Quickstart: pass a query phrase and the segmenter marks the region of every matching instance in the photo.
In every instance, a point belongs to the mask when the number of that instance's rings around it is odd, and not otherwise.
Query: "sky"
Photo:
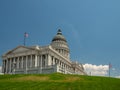
[[[120,0],[0,0],[0,55],[1,55],[8,51],[20,45],[23,45],[24,34],[26,31],[29,35],[29,36],[26,41],[26,45],[29,46],[39,45],[42,46],[49,45],[51,42],[52,38],[56,35],[57,31],[59,28],[61,29],[63,34],[67,40],[70,50],[71,58],[74,62],[76,60],[79,62],[84,64],[84,66],[90,68],[92,65],[92,68],[108,66],[109,62],[111,63],[113,68],[110,72],[115,76],[119,76],[120,74],[120,64],[119,66],[120,60],[120,7]],[[2,60],[0,57],[0,65],[2,65]],[[107,72],[106,68],[105,70],[105,74]]]

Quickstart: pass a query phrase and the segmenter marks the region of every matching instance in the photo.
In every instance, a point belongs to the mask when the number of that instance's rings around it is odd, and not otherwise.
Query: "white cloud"
[[[0,73],[2,73],[2,66],[0,66]]]
[[[115,76],[115,78],[120,78],[120,76]]]
[[[103,76],[107,75],[109,67],[108,69],[109,66],[107,65],[98,65],[88,64],[84,64],[83,66],[88,75],[99,76]]]
[[[3,75],[2,70],[2,66],[0,66],[0,75]]]

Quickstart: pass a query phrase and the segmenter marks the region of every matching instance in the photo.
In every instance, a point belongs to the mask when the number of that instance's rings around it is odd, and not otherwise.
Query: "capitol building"
[[[2,72],[5,74],[47,74],[57,72],[67,74],[73,74],[86,75],[82,64],[75,61],[76,62],[71,61],[70,58],[70,50],[67,41],[63,35],[62,34],[61,30],[59,29],[57,33],[48,46],[18,46],[15,48],[2,55]]]

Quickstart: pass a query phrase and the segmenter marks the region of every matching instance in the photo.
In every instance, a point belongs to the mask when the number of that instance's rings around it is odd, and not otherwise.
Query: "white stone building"
[[[2,56],[3,61],[2,59],[3,64],[2,68],[2,72],[6,74],[30,74],[47,73],[51,73],[58,72],[66,74],[76,74],[85,75],[84,69],[82,64],[76,62],[72,62],[70,59],[70,51],[66,40],[62,34],[61,30],[59,29],[56,36],[52,39],[51,44],[47,46],[30,46],[32,47],[24,46],[19,46],[9,51],[3,55]]]

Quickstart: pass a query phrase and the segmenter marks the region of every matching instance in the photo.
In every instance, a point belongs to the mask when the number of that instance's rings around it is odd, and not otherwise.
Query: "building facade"
[[[85,75],[84,69],[82,64],[76,62],[72,62],[70,59],[70,51],[66,40],[62,34],[61,30],[59,29],[57,33],[53,39],[52,40],[50,45],[46,46],[29,46],[31,47],[25,46],[19,46],[9,51],[3,55],[2,56],[2,64],[3,62],[2,68],[2,72],[5,74],[37,74],[42,73],[44,74],[57,72],[67,74],[76,74]]]

